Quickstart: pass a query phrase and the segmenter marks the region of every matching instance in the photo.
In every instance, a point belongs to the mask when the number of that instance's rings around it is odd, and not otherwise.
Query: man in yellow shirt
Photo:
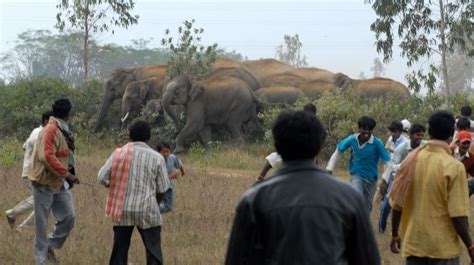
[[[469,233],[468,219],[469,211],[469,201],[466,176],[463,164],[453,158],[450,152],[449,141],[454,132],[454,117],[449,113],[442,110],[431,115],[429,119],[429,133],[431,140],[424,146],[414,151],[405,159],[396,175],[394,185],[390,197],[390,202],[394,210],[392,218],[392,234],[391,251],[398,254],[401,248],[402,256],[406,258],[406,265],[412,265],[422,264],[451,265],[460,264],[459,257],[463,249],[467,249],[472,262],[474,262],[474,248]],[[401,223],[403,241],[399,235],[399,227]]]

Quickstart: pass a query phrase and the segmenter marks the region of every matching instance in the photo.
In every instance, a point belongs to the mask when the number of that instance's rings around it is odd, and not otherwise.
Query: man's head
[[[424,134],[426,130],[424,126],[420,124],[416,123],[410,127],[409,134],[410,139],[411,143],[411,146],[415,148],[419,146],[424,137]]]
[[[129,137],[132,142],[146,142],[150,139],[151,135],[151,129],[150,125],[146,122],[142,120],[136,120],[130,125],[129,130]]]
[[[277,118],[273,126],[272,131],[275,147],[277,151],[281,156],[284,161],[288,161],[308,159],[313,159],[320,151],[326,136],[326,132],[322,124],[317,117],[304,111],[291,111],[281,113]]]
[[[389,126],[388,128],[391,133],[392,139],[393,140],[397,140],[400,136],[402,134],[403,128],[403,124],[399,121],[393,121]]]
[[[461,154],[465,154],[469,149],[472,141],[472,137],[470,132],[468,131],[464,131],[464,130],[459,132],[457,141],[456,142],[457,145]]]
[[[430,116],[428,122],[429,126],[428,131],[431,138],[433,139],[445,141],[449,141],[454,133],[455,127],[454,129],[455,120],[452,114],[446,111],[437,111]]]
[[[367,116],[363,116],[357,121],[359,132],[359,140],[362,142],[368,141],[370,138],[372,134],[373,129],[376,127],[376,121],[372,118]]]
[[[472,110],[470,106],[466,105],[467,106],[463,106],[461,109],[461,115],[464,117],[470,117],[472,112]]]
[[[312,115],[316,115],[317,111],[317,110],[316,106],[312,103],[309,103],[303,106],[303,111],[305,111],[312,114]]]
[[[460,131],[465,130],[469,131],[471,126],[471,122],[468,118],[464,117],[460,117],[457,122],[456,125],[456,129]]]
[[[157,146],[157,151],[166,159],[167,159],[170,153],[170,144],[166,142],[159,142]]]
[[[53,111],[49,110],[45,112],[42,115],[42,123],[41,123],[44,128],[48,123],[50,117],[53,116]]]
[[[65,120],[67,120],[69,116],[69,114],[72,108],[72,105],[70,101],[66,98],[62,98],[55,101],[52,106],[53,116],[60,119]]]

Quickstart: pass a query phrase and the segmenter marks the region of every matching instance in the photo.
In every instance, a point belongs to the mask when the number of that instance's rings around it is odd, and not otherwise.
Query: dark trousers
[[[460,263],[459,257],[451,259],[437,259],[427,258],[423,257],[423,258],[411,256],[406,258],[406,265],[459,265]]]
[[[114,242],[113,249],[109,263],[111,265],[128,265],[128,252],[130,244],[131,238],[134,228],[134,226],[113,226],[114,234]],[[161,246],[161,225],[156,227],[145,229],[137,228],[140,234],[146,250],[146,265],[162,265],[163,263],[162,253]]]

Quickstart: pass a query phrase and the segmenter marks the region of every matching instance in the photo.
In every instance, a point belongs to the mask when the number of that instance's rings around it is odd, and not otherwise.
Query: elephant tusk
[[[129,115],[129,112],[127,112],[125,116],[122,118],[121,119],[122,124],[124,122],[125,122]]]

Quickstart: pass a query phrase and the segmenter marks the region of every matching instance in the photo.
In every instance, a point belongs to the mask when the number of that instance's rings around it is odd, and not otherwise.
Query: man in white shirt
[[[42,114],[42,124],[38,127],[33,130],[28,138],[23,145],[24,152],[24,156],[22,172],[22,178],[29,189],[31,184],[28,178],[29,164],[30,158],[32,153],[39,134],[44,128],[48,124],[49,118],[53,115],[52,111],[47,111]],[[17,204],[12,208],[7,210],[5,213],[8,223],[13,230],[16,220],[19,216],[31,210],[33,210],[34,206],[34,201],[32,194]],[[32,227],[34,223],[34,212],[30,212],[32,213],[18,226],[17,231],[21,231],[26,228]]]
[[[388,128],[391,134],[386,143],[385,148],[391,153],[393,153],[397,147],[406,142],[408,142],[408,139],[402,134],[404,129],[402,122],[396,121],[395,121],[390,124]]]

